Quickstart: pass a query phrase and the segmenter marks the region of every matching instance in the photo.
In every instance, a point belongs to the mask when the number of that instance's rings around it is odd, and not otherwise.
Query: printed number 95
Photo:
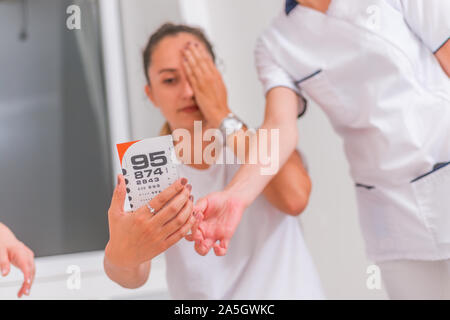
[[[167,159],[164,151],[162,151],[158,152],[150,153],[148,158],[146,155],[137,155],[132,157],[131,160],[132,165],[134,170],[142,170],[147,168],[151,165],[153,167],[158,167],[163,166],[167,164]]]

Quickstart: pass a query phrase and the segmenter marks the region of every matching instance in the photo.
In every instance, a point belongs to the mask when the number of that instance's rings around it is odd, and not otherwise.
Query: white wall
[[[142,55],[150,35],[163,23],[169,21],[176,23],[180,23],[180,12],[177,0],[148,0],[144,1],[140,0],[120,0],[123,26],[123,32],[125,55],[125,60],[127,71],[127,79],[129,98],[130,118],[132,139],[140,139],[158,135],[160,129],[164,121],[158,110],[151,103],[145,94],[144,88],[146,81],[143,69]]]

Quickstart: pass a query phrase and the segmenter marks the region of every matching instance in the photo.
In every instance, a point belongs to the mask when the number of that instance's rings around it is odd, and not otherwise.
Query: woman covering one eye
[[[112,280],[125,287],[134,288],[141,286],[147,281],[151,267],[151,260],[160,253],[165,252],[169,292],[174,299],[318,299],[323,298],[320,282],[302,235],[297,216],[306,208],[310,194],[311,184],[298,149],[293,152],[286,163],[252,204],[240,203],[226,204],[228,210],[243,211],[243,216],[234,216],[231,242],[207,243],[210,225],[224,234],[230,233],[229,222],[222,225],[221,219],[203,221],[207,216],[198,215],[197,220],[193,219],[193,203],[188,198],[191,193],[197,200],[211,192],[223,190],[241,165],[211,163],[203,160],[195,164],[196,152],[202,153],[209,144],[204,141],[200,149],[191,144],[190,160],[184,155],[178,171],[192,184],[192,189],[177,182],[152,200],[150,204],[158,212],[151,214],[147,205],[132,213],[124,213],[122,209],[126,193],[122,175],[115,191],[109,212],[110,240],[105,251],[105,271]],[[160,135],[172,134],[175,129],[185,129],[194,136],[194,121],[201,121],[203,129],[219,128],[224,117],[230,114],[224,82],[214,63],[215,57],[211,44],[199,29],[183,25],[164,24],[152,35],[144,52],[144,68],[147,81],[145,88],[146,94],[167,120]],[[234,149],[224,146],[214,157],[222,155],[237,157]],[[214,247],[214,252],[207,253],[205,244]],[[202,200],[201,206],[209,205]],[[193,233],[187,235],[189,228]]]

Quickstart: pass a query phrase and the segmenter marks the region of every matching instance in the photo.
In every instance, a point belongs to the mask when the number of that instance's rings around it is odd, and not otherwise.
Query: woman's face
[[[172,130],[183,128],[193,130],[195,119],[200,121],[205,120],[196,103],[194,93],[183,68],[183,56],[182,51],[189,42],[198,43],[206,50],[206,46],[196,37],[188,33],[180,33],[175,36],[169,36],[160,41],[154,50],[151,59],[151,65],[147,71],[150,79],[150,85],[146,85],[146,93],[155,106],[158,107],[168,122]]]

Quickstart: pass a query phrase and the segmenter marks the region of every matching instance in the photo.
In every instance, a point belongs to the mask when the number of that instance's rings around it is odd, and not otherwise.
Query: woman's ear
[[[157,106],[156,105],[153,94],[152,89],[148,83],[145,86],[145,92],[147,96],[153,104],[153,105]]]

